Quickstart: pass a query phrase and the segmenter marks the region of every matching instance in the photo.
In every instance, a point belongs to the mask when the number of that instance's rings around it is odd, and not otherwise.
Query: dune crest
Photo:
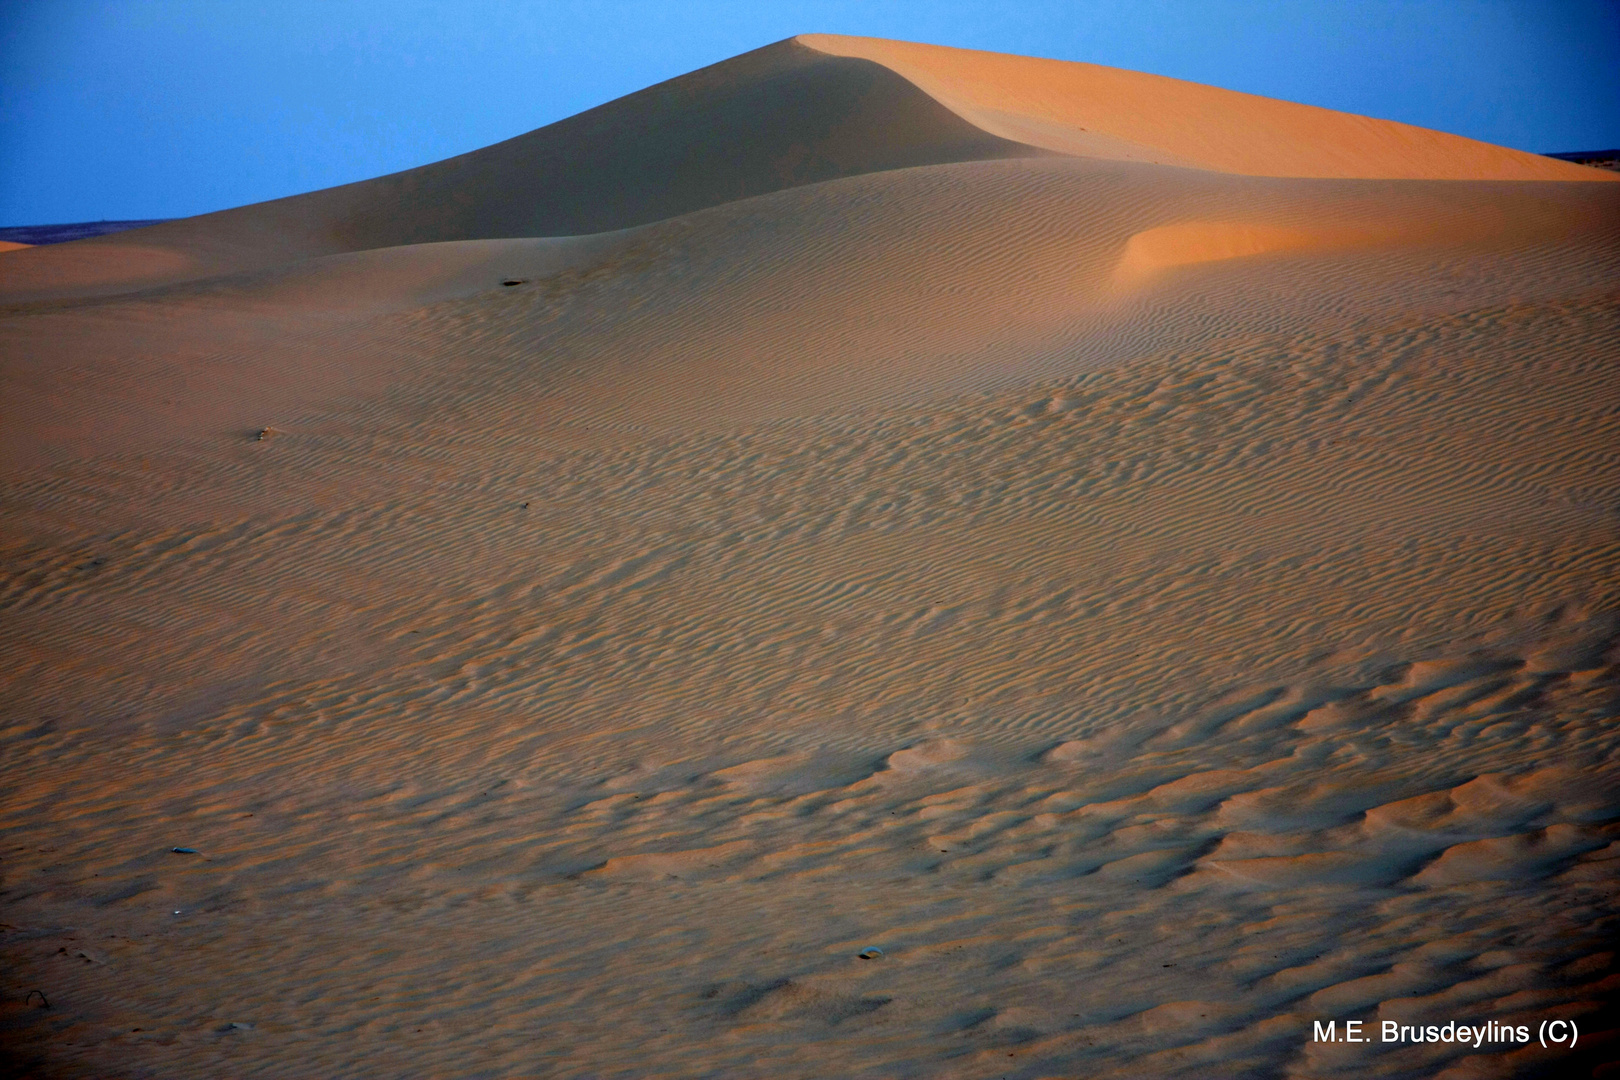
[[[1131,235],[1114,271],[1115,282],[1134,285],[1162,270],[1264,254],[1348,248],[1385,242],[1397,236],[1397,231],[1386,226],[1302,228],[1268,224],[1213,221],[1192,221],[1160,226]]]

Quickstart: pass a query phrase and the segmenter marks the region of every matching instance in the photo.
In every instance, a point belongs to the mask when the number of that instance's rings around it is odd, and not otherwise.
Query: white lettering
[[[1528,1043],[1533,1040],[1532,1029],[1523,1025],[1515,1026],[1489,1021],[1483,1025],[1473,1026],[1450,1021],[1443,1025],[1402,1025],[1392,1019],[1379,1022],[1379,1041],[1386,1043],[1455,1043],[1479,1049],[1487,1043]],[[1539,1035],[1545,1044],[1572,1045],[1578,1034],[1573,1022],[1560,1020],[1542,1021]],[[1369,1042],[1374,1040],[1360,1036],[1361,1021],[1347,1021],[1344,1039],[1336,1039],[1336,1025],[1330,1022],[1325,1030],[1318,1021],[1316,1027],[1317,1041]]]

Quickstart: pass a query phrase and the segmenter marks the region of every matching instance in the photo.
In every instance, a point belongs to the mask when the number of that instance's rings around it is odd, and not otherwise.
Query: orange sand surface
[[[386,178],[84,241],[9,253],[0,281],[0,1071],[45,1077],[1360,1077],[1584,1075],[1614,1056],[1620,909],[1620,191],[1612,174],[1415,128],[1108,68],[814,35],[769,46],[475,153]],[[1313,1043],[1312,1022],[1523,1024],[1576,1020],[1581,1046]]]

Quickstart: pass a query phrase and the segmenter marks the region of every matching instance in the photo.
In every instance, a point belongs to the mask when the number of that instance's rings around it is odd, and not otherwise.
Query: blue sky
[[[187,215],[310,190],[408,168],[499,141],[667,78],[803,31],[859,34],[1108,64],[1427,126],[1533,151],[1620,147],[1620,6],[1615,0],[1138,0],[862,2],[583,2],[352,0],[10,0],[0,4],[0,225]]]

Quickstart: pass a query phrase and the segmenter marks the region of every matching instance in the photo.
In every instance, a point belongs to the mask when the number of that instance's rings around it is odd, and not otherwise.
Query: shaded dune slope
[[[701,69],[496,145],[389,176],[60,247],[7,265],[0,276],[5,293],[99,291],[176,281],[349,251],[453,240],[575,235],[617,230],[780,189],[863,173],[948,162],[1047,154],[987,133],[955,115],[886,67],[861,58],[831,56],[789,40]]]

